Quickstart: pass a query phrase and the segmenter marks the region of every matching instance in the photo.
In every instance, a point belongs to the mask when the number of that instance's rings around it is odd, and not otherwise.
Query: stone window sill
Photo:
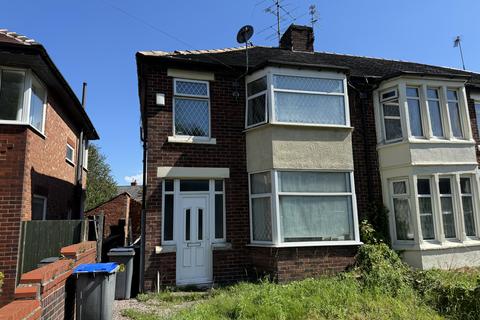
[[[198,144],[216,144],[216,138],[205,138],[201,137],[185,136],[169,136],[167,140],[170,143],[177,143]]]

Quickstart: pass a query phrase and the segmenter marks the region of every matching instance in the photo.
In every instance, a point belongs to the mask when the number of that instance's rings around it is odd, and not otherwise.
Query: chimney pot
[[[294,51],[314,52],[314,37],[313,28],[308,26],[304,26],[292,24],[289,27],[281,37],[279,47],[283,49],[286,49]]]
[[[131,181],[131,186],[137,186],[137,182],[138,181],[135,180]]]

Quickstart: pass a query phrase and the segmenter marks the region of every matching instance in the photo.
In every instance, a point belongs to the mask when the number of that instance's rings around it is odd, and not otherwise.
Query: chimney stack
[[[136,180],[132,180],[131,182],[131,186],[137,186],[137,181]]]
[[[280,48],[295,51],[310,52],[314,52],[314,37],[313,28],[308,26],[302,26],[293,24],[289,26],[289,27],[281,37],[279,46]]]

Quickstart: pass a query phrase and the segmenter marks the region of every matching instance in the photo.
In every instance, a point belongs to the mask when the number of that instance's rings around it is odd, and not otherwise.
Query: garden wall
[[[39,319],[46,320],[53,320],[74,319],[75,295],[75,291],[74,280],[71,276],[73,270],[77,265],[85,263],[94,263],[96,258],[96,242],[90,241],[76,244],[62,248],[61,251],[62,259],[26,273],[21,276],[20,283],[15,290],[15,300],[0,309],[0,320],[35,320]]]

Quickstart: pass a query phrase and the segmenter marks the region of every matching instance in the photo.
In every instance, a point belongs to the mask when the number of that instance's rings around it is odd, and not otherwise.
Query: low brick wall
[[[18,320],[22,319],[35,320],[39,319],[46,320],[53,320],[74,319],[74,287],[72,284],[72,271],[77,265],[85,263],[94,263],[96,256],[96,243],[93,241],[76,244],[62,248],[61,253],[64,258],[53,263],[31,271],[22,275],[19,284],[15,290],[15,300],[0,309],[0,320]]]

